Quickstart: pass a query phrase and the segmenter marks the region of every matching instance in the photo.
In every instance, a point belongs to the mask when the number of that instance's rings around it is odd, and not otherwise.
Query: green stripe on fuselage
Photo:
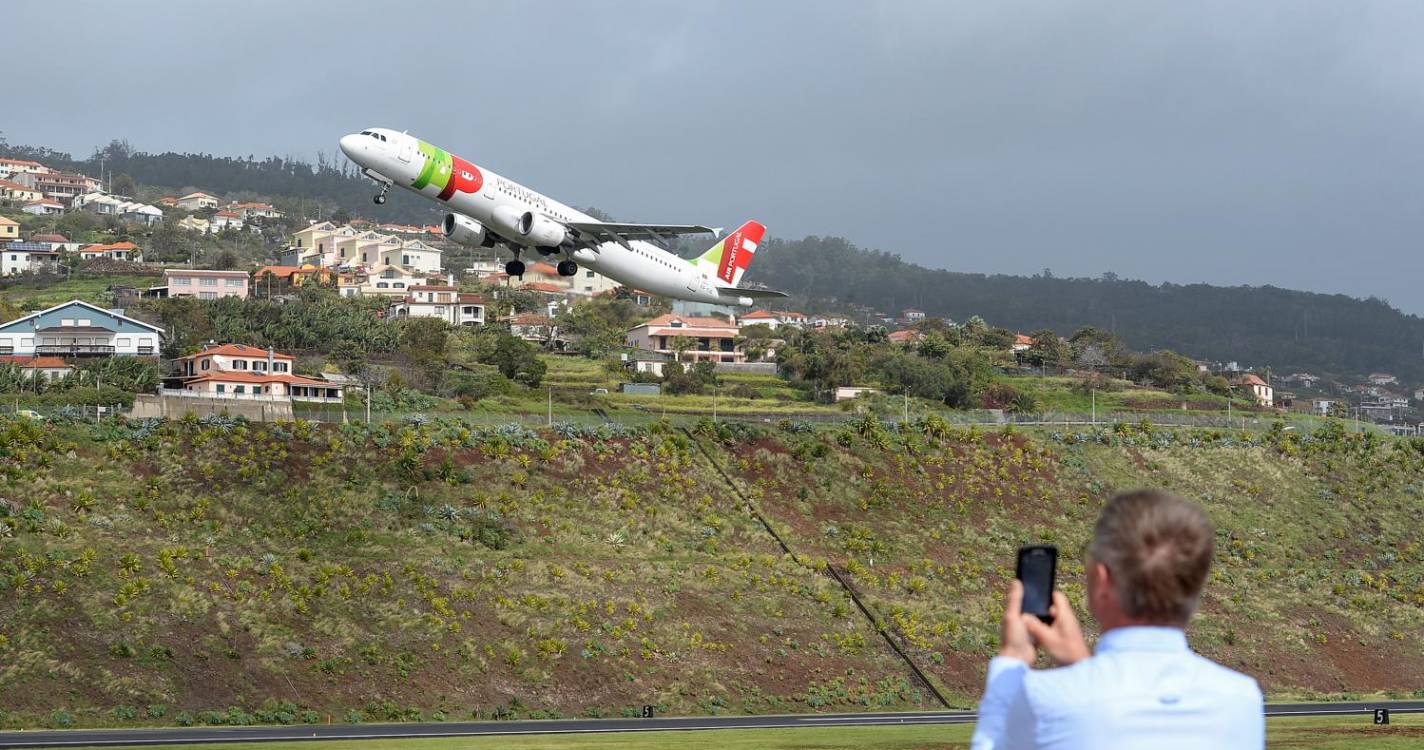
[[[425,159],[421,171],[412,185],[412,189],[419,190],[433,183],[438,190],[443,190],[451,173],[451,161],[449,153],[422,140],[419,142],[419,151]]]

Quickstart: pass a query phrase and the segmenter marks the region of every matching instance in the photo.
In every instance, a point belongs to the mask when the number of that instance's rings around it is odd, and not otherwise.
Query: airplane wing
[[[786,292],[757,288],[725,287],[719,287],[716,292],[722,296],[730,296],[734,297],[741,296],[757,299],[762,298],[784,298],[789,296]]]
[[[631,240],[651,240],[657,242],[666,242],[679,235],[720,234],[722,228],[711,228],[699,225],[645,224],[606,222],[564,222],[566,226],[599,241],[610,241],[625,245]]]

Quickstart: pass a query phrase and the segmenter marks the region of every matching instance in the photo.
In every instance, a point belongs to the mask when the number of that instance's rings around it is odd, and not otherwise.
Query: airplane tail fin
[[[753,256],[765,233],[765,226],[754,220],[745,223],[724,237],[703,254],[694,260],[694,265],[705,275],[725,286],[736,287],[749,266]]]

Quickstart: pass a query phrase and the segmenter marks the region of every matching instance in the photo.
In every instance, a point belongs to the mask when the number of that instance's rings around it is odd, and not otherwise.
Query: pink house
[[[206,270],[196,269],[165,269],[164,274],[169,297],[196,297],[200,299],[217,299],[223,297],[232,297],[247,298],[249,294],[249,275],[243,271]]]

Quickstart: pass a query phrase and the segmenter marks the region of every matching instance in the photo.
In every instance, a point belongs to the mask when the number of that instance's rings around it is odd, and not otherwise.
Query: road
[[[390,724],[357,724],[321,725],[8,731],[0,732],[0,748],[153,745],[176,745],[200,743],[253,742],[334,739],[380,739],[490,735],[711,730],[804,727],[970,723],[975,719],[973,711],[699,717],[674,717],[643,719],[578,719]],[[1266,716],[1321,716],[1341,714],[1360,714],[1362,722],[1369,721],[1368,715],[1376,708],[1388,708],[1394,713],[1424,713],[1424,701],[1382,701],[1376,702],[1268,704]]]

